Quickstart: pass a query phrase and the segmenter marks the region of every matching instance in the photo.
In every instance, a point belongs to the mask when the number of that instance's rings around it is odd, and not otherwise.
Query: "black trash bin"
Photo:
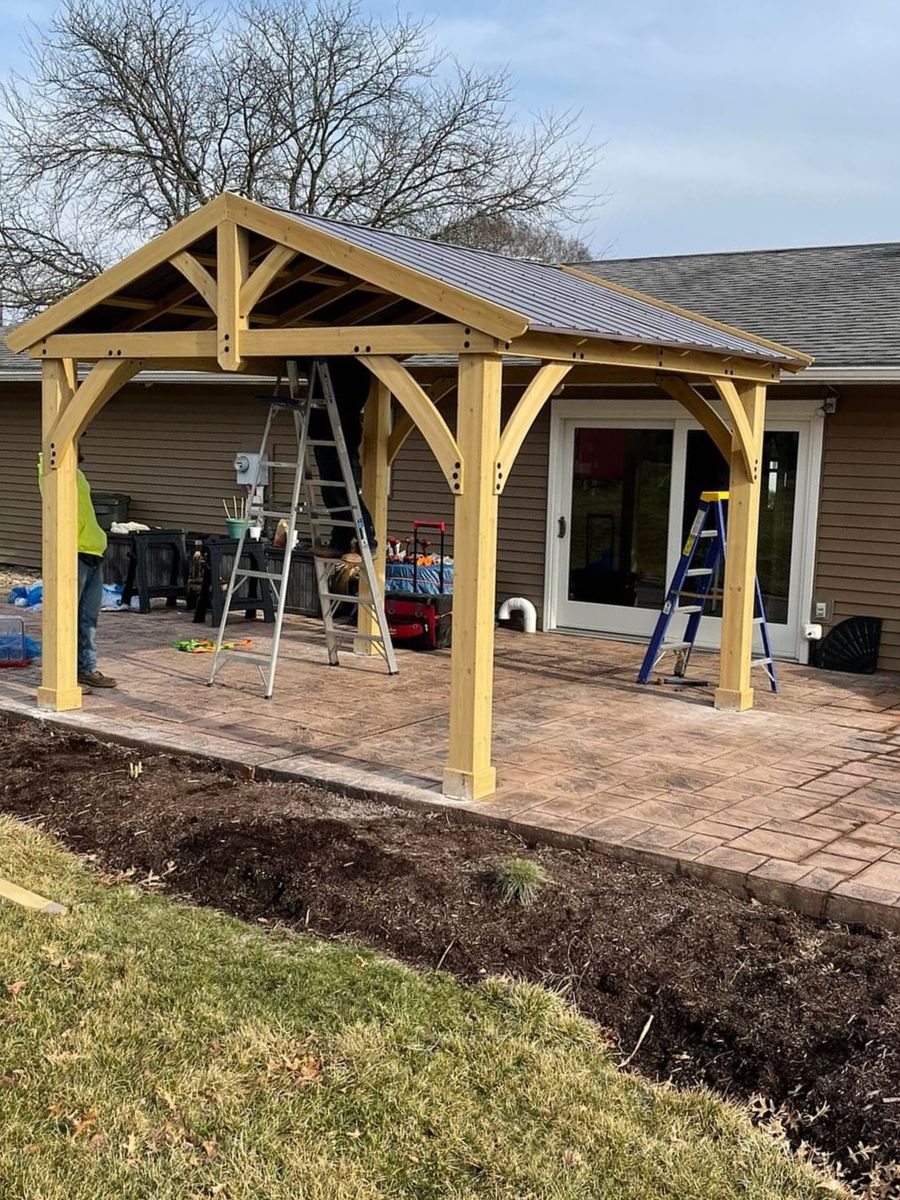
[[[108,532],[114,522],[127,522],[129,518],[129,512],[131,497],[126,494],[94,492],[92,496],[93,505],[98,522],[101,528]]]

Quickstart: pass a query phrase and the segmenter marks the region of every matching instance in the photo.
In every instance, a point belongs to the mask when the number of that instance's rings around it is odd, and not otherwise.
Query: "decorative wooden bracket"
[[[403,365],[392,357],[379,355],[371,356],[359,355],[360,359],[401,404],[419,429],[433,453],[453,494],[462,494],[464,481],[462,456],[455,438],[434,404]]]
[[[573,363],[548,362],[541,366],[524,391],[508,420],[500,436],[497,457],[494,489],[496,494],[501,494],[526,436],[547,400],[572,369]]]
[[[391,431],[388,443],[388,460],[389,464],[393,463],[415,426],[415,422],[406,410],[399,413]],[[458,380],[454,377],[436,381],[427,394],[431,403],[437,405],[447,396],[456,390]]]
[[[733,436],[741,453],[748,476],[755,482],[759,476],[759,448],[756,444],[748,416],[735,383],[729,378],[714,376],[710,379],[728,410],[733,423]]]
[[[239,305],[242,315],[248,318],[256,305],[280,272],[284,270],[298,255],[298,251],[283,245],[275,245],[240,288]]]
[[[90,423],[117,391],[145,366],[142,360],[128,359],[105,360],[96,363],[61,412],[46,438],[44,463],[47,469],[56,469],[58,451],[77,440]]]
[[[194,289],[200,294],[212,311],[216,313],[217,299],[217,285],[216,281],[203,265],[187,251],[181,251],[170,258],[169,263],[181,272]]]
[[[694,417],[707,433],[727,462],[730,462],[732,446],[732,432],[712,406],[690,383],[680,377],[660,375],[656,377],[657,385],[677,401]]]

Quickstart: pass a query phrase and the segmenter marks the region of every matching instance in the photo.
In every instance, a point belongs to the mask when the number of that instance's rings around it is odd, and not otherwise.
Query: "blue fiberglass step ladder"
[[[710,491],[701,493],[699,508],[691,527],[666,596],[665,601],[637,678],[637,683],[646,684],[665,654],[670,652],[676,655],[673,673],[665,680],[676,683],[683,682],[706,604],[721,597],[721,593],[712,590],[716,575],[726,556],[726,525],[723,505],[730,495],[727,491]],[[751,666],[765,668],[772,692],[778,693],[777,676],[759,581],[756,576],[755,584],[754,629],[759,628],[762,645],[762,656],[751,658]],[[666,640],[673,618],[679,614],[686,614],[688,618],[683,637],[678,640]],[[699,566],[694,564],[701,543],[705,543],[706,551]]]

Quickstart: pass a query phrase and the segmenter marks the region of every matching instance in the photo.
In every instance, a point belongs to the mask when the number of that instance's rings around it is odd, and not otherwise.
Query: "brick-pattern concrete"
[[[495,751],[500,789],[492,800],[460,808],[476,821],[500,821],[526,836],[599,849],[697,875],[752,897],[768,899],[836,920],[876,922],[900,930],[900,675],[856,677],[784,664],[780,697],[758,689],[756,710],[743,714],[716,713],[706,689],[639,688],[633,681],[642,651],[636,645],[561,635],[528,636],[503,631],[496,638]],[[260,695],[254,666],[231,664],[213,689],[204,686],[209,658],[176,652],[170,642],[199,632],[186,614],[159,609],[144,618],[131,613],[103,615],[101,628],[102,666],[122,681],[118,691],[88,696],[82,713],[67,715],[64,721],[111,737],[140,740],[243,763],[281,777],[311,778],[333,786],[443,807],[438,786],[447,743],[449,653],[400,652],[401,675],[389,679],[377,661],[346,655],[341,669],[328,667],[317,623],[292,619],[284,640],[276,697],[267,703]],[[33,713],[37,670],[0,672],[0,705]],[[236,623],[235,636],[252,635],[258,649],[270,634],[265,625]],[[698,653],[693,664],[696,676],[715,679],[715,657]]]

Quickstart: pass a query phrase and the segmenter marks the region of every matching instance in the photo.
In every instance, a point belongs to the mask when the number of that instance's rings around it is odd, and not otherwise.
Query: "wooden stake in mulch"
[[[0,877],[0,898],[8,900],[30,911],[42,913],[48,915],[60,915],[66,913],[67,909],[62,905],[21,887]]]

